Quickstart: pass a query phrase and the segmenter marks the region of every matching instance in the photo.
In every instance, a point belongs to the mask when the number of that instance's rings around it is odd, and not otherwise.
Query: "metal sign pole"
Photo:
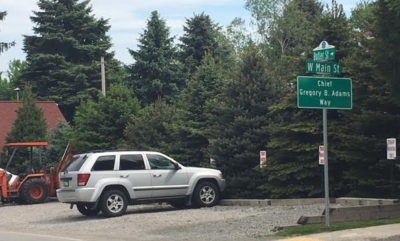
[[[324,155],[324,159],[325,163],[324,166],[324,174],[325,194],[325,224],[326,226],[330,226],[330,215],[329,217],[330,212],[329,205],[330,205],[329,196],[329,184],[328,165],[328,147],[327,128],[327,109],[323,109],[323,129]]]

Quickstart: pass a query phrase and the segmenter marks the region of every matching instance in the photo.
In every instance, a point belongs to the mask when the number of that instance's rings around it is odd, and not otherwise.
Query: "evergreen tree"
[[[350,47],[356,44],[351,40],[355,38],[352,35],[353,32],[349,24],[349,20],[346,18],[345,13],[343,9],[343,5],[336,2],[336,0],[332,0],[332,3],[330,7],[327,5],[323,15],[320,22],[321,34],[317,39],[318,43],[322,41],[322,40],[326,40],[330,45],[334,45],[336,48],[336,59],[339,60],[347,56]]]
[[[36,99],[32,91],[31,86],[27,85],[24,89],[22,98],[23,102],[23,106],[17,111],[17,118],[10,133],[8,135],[6,139],[7,142],[29,142],[46,141],[46,132],[47,128],[45,119],[44,118],[43,112],[40,108],[36,106]]]
[[[5,51],[11,47],[15,45],[15,42],[9,42],[11,43],[4,42],[0,42],[0,54]],[[0,21],[3,21],[5,17],[8,14],[4,11],[0,11]]]
[[[116,85],[112,85],[106,96],[100,96],[98,101],[90,100],[82,103],[77,109],[76,115],[74,117],[75,124],[73,128],[72,140],[77,152],[99,149],[115,149],[121,147],[125,144],[123,137],[126,126],[131,115],[135,114],[138,112],[140,105],[137,99],[133,97],[133,93],[130,89],[123,85],[118,84]]]
[[[165,20],[161,19],[157,11],[153,11],[150,18],[147,23],[147,28],[141,36],[139,40],[139,49],[136,51],[130,49],[130,53],[136,62],[131,66],[130,71],[133,87],[140,101],[145,105],[152,103],[159,98],[165,98],[168,102],[172,102],[179,90],[184,87],[184,79],[182,75],[182,65],[176,60],[177,54],[176,49],[174,46],[174,38],[169,36],[169,30],[166,25]]]
[[[351,49],[351,54],[345,60],[345,69],[353,81],[353,97],[354,106],[352,111],[343,112],[336,133],[333,137],[334,149],[332,150],[337,160],[335,165],[340,165],[343,173],[340,179],[344,182],[341,190],[345,195],[369,197],[399,197],[400,193],[398,188],[396,189],[395,181],[398,181],[399,169],[395,167],[395,162],[386,160],[386,138],[392,137],[399,138],[400,120],[400,104],[393,101],[389,95],[391,86],[379,73],[379,69],[374,57],[375,40],[371,36],[376,20],[375,12],[377,5],[370,3],[361,3],[353,10],[352,19],[353,27],[357,30],[356,35],[358,44]],[[392,51],[388,49],[384,51]]]
[[[27,85],[24,89],[22,100],[23,100],[23,105],[17,112],[17,118],[10,133],[6,136],[6,142],[10,143],[13,142],[35,142],[46,141],[46,137],[47,127],[46,122],[44,118],[43,112],[40,108],[36,106],[36,100],[34,94],[32,93],[31,86]],[[18,174],[23,173],[31,172],[31,165],[27,162],[28,153],[28,149],[20,149],[14,157],[9,169],[14,173]],[[38,164],[34,162],[32,168],[41,168]]]
[[[212,21],[209,15],[203,13],[186,20],[186,24],[184,27],[184,35],[180,39],[181,43],[181,61],[185,63],[185,67],[190,76],[196,71],[197,67],[201,65],[202,61],[208,52],[215,60],[226,59],[232,50],[230,45],[229,47],[225,38],[220,32],[220,27]]]
[[[310,22],[315,24],[319,22],[323,9],[323,7],[320,1],[316,0],[293,0],[293,2],[297,5],[300,10],[301,11],[307,14],[307,17]]]
[[[45,160],[43,164],[43,168],[49,168],[57,166],[64,153],[67,146],[72,140],[72,127],[68,123],[64,122],[60,122],[48,135],[47,137],[49,144],[45,153]]]
[[[271,137],[267,145],[267,149],[269,161],[266,168],[262,170],[267,181],[264,185],[260,186],[264,193],[273,198],[316,197],[320,197],[323,192],[323,169],[318,166],[318,146],[322,144],[321,111],[315,110],[298,110],[296,103],[296,96],[293,94],[289,94],[278,103],[270,108],[269,118],[270,120],[269,129]]]
[[[400,55],[400,49],[399,45],[400,41],[400,5],[398,0],[377,0],[376,14],[377,18],[374,34],[376,38],[376,47],[374,52],[380,73],[391,85],[390,93],[396,101],[400,103],[400,60],[398,56]]]
[[[279,103],[271,107],[269,128],[271,136],[270,141],[267,145],[270,161],[267,167],[263,172],[268,182],[260,187],[270,196],[276,198],[303,197],[317,197],[323,194],[323,182],[322,169],[318,164],[318,146],[322,144],[322,114],[320,110],[301,109],[297,108],[294,89],[289,88],[287,92]],[[300,66],[304,66],[305,60],[296,56],[299,51],[304,51],[306,57],[311,55],[311,49],[323,40],[327,40],[330,44],[339,45],[337,60],[346,56],[348,49],[352,45],[350,27],[344,14],[342,6],[333,1],[332,6],[321,14],[319,4],[314,2],[312,9],[317,10],[316,23],[309,25],[310,29],[306,31],[310,33],[311,38],[308,43],[303,46],[289,46],[289,56],[285,56],[289,63],[296,63]],[[344,184],[340,179],[343,170],[333,150],[335,145],[330,140],[329,154],[331,183],[336,183],[331,188],[331,193],[337,193],[341,191]],[[332,139],[331,129],[340,129],[345,123],[338,120],[343,116],[342,112],[331,110],[328,116],[329,121],[328,130],[329,138]],[[290,83],[299,75],[303,75],[303,68],[292,68],[289,72],[292,76],[286,75]],[[295,1],[301,11],[310,12],[310,8],[305,8],[299,1]],[[290,16],[294,17],[303,15],[294,8],[296,14]],[[290,12],[290,5],[286,10]],[[309,19],[309,15],[303,16]],[[273,72],[275,77],[277,72]]]
[[[175,138],[175,142],[171,142],[171,152],[186,165],[203,166],[207,165],[210,156],[207,152],[208,142],[208,136],[207,132],[210,125],[210,111],[215,103],[215,99],[220,93],[223,85],[229,75],[215,59],[209,54],[207,54],[189,82],[187,87],[182,94],[179,104],[179,118],[177,122],[173,127]]]
[[[173,140],[173,134],[171,126],[176,120],[176,112],[174,108],[162,100],[156,100],[154,103],[147,106],[138,112],[138,114],[131,117],[125,130],[125,134],[127,146],[135,150],[149,150],[158,151],[171,154],[168,148]]]
[[[217,167],[222,169],[228,180],[228,186],[227,195],[237,197],[243,196],[250,197],[256,197],[256,192],[255,187],[260,184],[260,176],[253,170],[259,165],[259,151],[264,150],[269,138],[267,127],[268,123],[267,115],[268,111],[268,106],[272,105],[279,94],[276,87],[276,82],[267,74],[267,61],[265,56],[256,46],[243,52],[239,68],[233,80],[228,83],[220,97],[213,103],[217,106],[213,110],[213,118],[209,129],[210,141],[210,145],[209,149],[212,157],[217,161]],[[243,186],[249,184],[255,188],[251,192],[242,192]]]
[[[31,19],[35,25],[33,29],[34,35],[25,36],[24,43],[24,50],[27,55],[27,61],[28,65],[23,79],[32,83],[35,90],[40,98],[53,100],[57,102],[65,117],[70,121],[79,102],[80,95],[87,93],[88,89],[93,88],[100,89],[100,57],[103,56],[108,64],[106,69],[113,70],[114,61],[112,59],[113,53],[106,52],[111,48],[110,38],[106,34],[110,27],[107,21],[102,18],[97,19],[91,14],[92,10],[89,4],[89,0],[79,2],[75,0],[56,1],[52,0],[38,0],[39,11],[35,11]]]

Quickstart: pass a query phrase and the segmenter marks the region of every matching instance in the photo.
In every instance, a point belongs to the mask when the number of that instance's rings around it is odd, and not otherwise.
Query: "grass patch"
[[[371,221],[348,222],[338,223],[331,223],[331,226],[327,227],[323,224],[304,225],[290,229],[277,232],[274,236],[280,236],[284,237],[291,236],[298,236],[324,232],[329,232],[350,229],[367,227],[390,224],[400,223],[400,219],[381,219],[383,220]]]

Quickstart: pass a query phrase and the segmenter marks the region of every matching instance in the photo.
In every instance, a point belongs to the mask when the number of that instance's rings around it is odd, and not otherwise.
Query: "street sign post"
[[[325,205],[325,225],[330,227],[329,188],[328,153],[327,122],[327,109],[352,109],[352,81],[348,78],[311,77],[307,76],[298,76],[297,81],[297,102],[299,108],[305,108],[322,109],[323,117],[323,146],[319,146],[319,163],[323,160],[324,170]],[[326,41],[322,41],[318,47],[313,50],[313,61],[308,61],[306,64],[306,73],[320,74],[339,75],[341,72],[341,66],[337,63],[327,62],[330,61],[335,60],[335,46],[329,45]]]
[[[326,61],[335,60],[335,52],[336,54],[335,46],[331,45],[329,45],[326,41],[322,41],[318,47],[313,50],[313,60],[316,61]]]
[[[317,74],[323,74],[340,75],[342,67],[340,67],[342,66],[338,63],[320,62],[314,61],[307,61],[306,64],[306,73]]]
[[[299,109],[300,108],[333,109],[352,109],[352,83],[351,79],[347,78],[314,77],[306,76],[298,76],[297,81],[297,101]]]
[[[388,138],[387,141],[387,158],[388,160],[392,160],[396,159],[396,138]]]

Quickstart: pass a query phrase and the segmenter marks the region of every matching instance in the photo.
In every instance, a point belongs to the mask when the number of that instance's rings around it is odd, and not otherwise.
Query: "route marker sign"
[[[301,76],[297,76],[297,103],[299,108],[329,109],[352,109],[352,80],[349,78],[341,78],[319,77]]]
[[[306,73],[317,74],[323,74],[340,75],[341,73],[342,66],[338,63],[321,62],[313,61],[307,61],[306,64]]]
[[[327,41],[322,41],[318,47],[313,49],[313,60],[316,61],[326,61],[335,60],[335,46],[331,45],[329,45]]]

